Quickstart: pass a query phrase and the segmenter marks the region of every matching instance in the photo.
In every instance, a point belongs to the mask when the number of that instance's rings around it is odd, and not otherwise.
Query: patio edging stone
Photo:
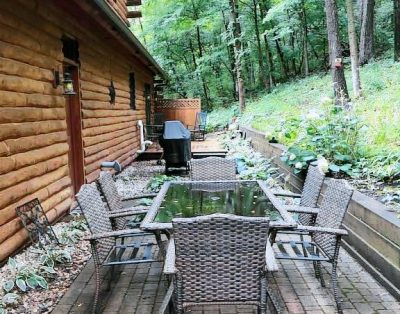
[[[347,214],[344,221],[344,226],[350,234],[345,238],[344,248],[355,258],[391,293],[400,300],[400,222],[394,213],[388,211],[385,205],[378,201],[362,193],[355,191]],[[284,175],[286,182],[288,188],[295,192],[300,192],[302,188],[304,180],[304,176],[300,174],[294,174],[290,167],[285,164],[279,157],[287,149],[283,144],[269,143],[265,138],[265,134],[249,127],[240,126],[240,129],[247,138],[251,139],[251,143],[255,150],[256,150],[268,158],[272,158],[272,163],[278,167],[280,172]]]

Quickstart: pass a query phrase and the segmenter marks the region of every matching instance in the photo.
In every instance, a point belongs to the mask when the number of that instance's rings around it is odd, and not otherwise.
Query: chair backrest
[[[204,130],[206,125],[207,119],[207,113],[205,112],[200,112],[196,113],[195,127],[200,129],[203,130]]]
[[[301,206],[312,207],[317,207],[319,197],[323,184],[325,177],[325,173],[316,165],[311,165],[310,163],[301,196],[300,203]],[[306,214],[299,214],[299,223],[303,225],[309,225],[311,222],[311,216]]]
[[[108,209],[111,211],[119,210],[123,208],[122,203],[122,199],[118,192],[116,185],[114,181],[111,173],[107,171],[101,171],[98,181],[99,187],[106,201]],[[117,229],[123,229],[126,222],[125,218],[115,218],[115,224]]]
[[[39,199],[36,198],[24,204],[17,207],[16,212],[26,230],[27,230],[32,243],[37,244],[42,247],[43,247],[51,243],[59,243],[59,242],[54,232],[40,203]]]
[[[259,300],[260,294],[260,275],[264,268],[265,262],[265,252],[268,239],[269,220],[264,218],[244,217],[222,214],[215,214],[207,216],[186,219],[180,218],[173,220],[176,258],[176,264],[178,285],[182,287],[181,291],[184,302],[204,302],[238,300]]]
[[[90,184],[86,184],[82,186],[79,192],[76,196],[79,206],[81,209],[88,224],[90,230],[92,234],[100,234],[113,231],[112,226],[110,220],[108,216],[108,212],[101,198],[101,196],[97,188],[95,182]],[[103,238],[97,242],[97,255],[101,264],[107,256],[110,250],[115,244],[115,240],[112,238]]]
[[[156,125],[163,125],[163,124],[165,121],[165,114],[162,112],[157,112],[159,113],[154,113],[153,116],[153,122],[154,120],[153,124]]]
[[[327,182],[327,188],[324,194],[316,221],[315,226],[319,227],[339,229],[341,226],[353,194],[353,188],[348,184],[346,180],[340,180],[332,179]],[[336,238],[335,235],[331,235],[324,233],[317,233],[314,234],[313,239],[324,251],[330,258],[334,258]]]
[[[236,164],[234,160],[229,160],[224,158],[218,157],[206,157],[208,158],[196,159],[191,159],[191,180],[202,181],[235,180],[236,178]]]

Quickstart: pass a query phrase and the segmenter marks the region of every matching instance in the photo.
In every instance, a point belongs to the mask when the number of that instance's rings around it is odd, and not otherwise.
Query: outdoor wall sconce
[[[109,89],[110,103],[111,104],[115,104],[116,93],[114,85],[112,80],[111,79],[110,86],[107,88]]]
[[[74,90],[73,81],[69,72],[64,72],[63,86],[64,90],[63,95],[75,95],[76,93]]]

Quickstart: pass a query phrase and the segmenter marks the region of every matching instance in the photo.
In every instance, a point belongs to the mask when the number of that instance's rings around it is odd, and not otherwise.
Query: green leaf
[[[17,268],[17,264],[15,260],[16,259],[14,259],[10,257],[8,260],[8,264],[12,269],[16,269]]]
[[[26,279],[26,282],[27,286],[33,289],[34,289],[38,286],[38,282],[35,277],[30,277]]]
[[[3,289],[7,292],[11,291],[14,287],[14,282],[13,280],[10,280],[6,281],[3,285]]]
[[[24,292],[25,292],[27,287],[25,282],[24,280],[19,278],[19,279],[16,280],[16,284],[19,289]]]
[[[334,164],[330,164],[329,167],[330,170],[334,172],[338,172],[340,171],[340,167]]]
[[[343,164],[345,165],[341,165],[340,168],[341,171],[346,172],[350,170],[352,166],[352,164]]]
[[[46,280],[44,280],[46,279],[40,276],[36,276],[36,279],[39,286],[45,289],[48,289],[48,284]]]
[[[16,302],[19,298],[19,296],[17,294],[13,293],[6,293],[8,294],[4,295],[2,299],[5,304],[8,305],[15,304]]]

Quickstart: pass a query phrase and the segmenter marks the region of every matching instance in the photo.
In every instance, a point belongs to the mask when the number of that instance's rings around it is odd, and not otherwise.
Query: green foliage
[[[158,192],[163,184],[168,181],[172,181],[180,179],[179,178],[175,176],[170,176],[158,174],[151,178],[148,184],[147,185],[147,189],[150,191],[154,192]]]
[[[255,151],[251,146],[249,141],[242,138],[233,132],[228,132],[223,138],[222,142],[229,153],[229,158],[235,159],[240,179],[249,180],[273,180],[274,175],[277,173],[277,168],[271,166],[271,161],[264,158],[260,153]]]

